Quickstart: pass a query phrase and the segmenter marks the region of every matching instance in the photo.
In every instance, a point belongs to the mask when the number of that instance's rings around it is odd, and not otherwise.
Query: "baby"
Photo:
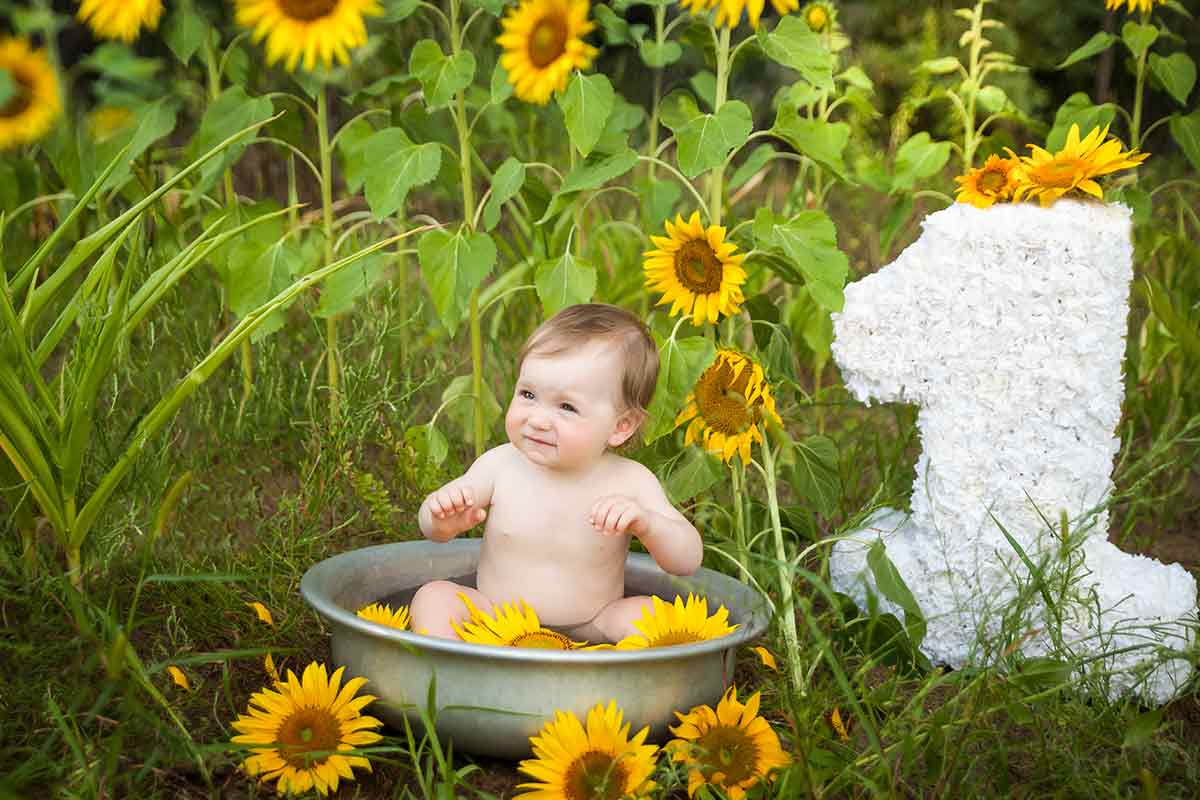
[[[429,494],[419,509],[419,525],[426,538],[442,543],[486,520],[475,589],[442,580],[422,585],[411,602],[412,629],[447,638],[458,638],[452,624],[470,617],[458,594],[463,592],[480,610],[522,599],[536,611],[541,622],[579,641],[614,642],[636,631],[633,623],[650,604],[650,597],[624,597],[624,565],[631,535],[637,537],[662,569],[676,575],[691,575],[702,562],[702,541],[695,527],[672,506],[651,470],[609,451],[631,438],[645,419],[658,373],[657,350],[644,325],[630,313],[610,305],[586,304],[566,308],[536,329],[520,350],[518,378],[504,423],[509,441],[481,455],[464,475]]]

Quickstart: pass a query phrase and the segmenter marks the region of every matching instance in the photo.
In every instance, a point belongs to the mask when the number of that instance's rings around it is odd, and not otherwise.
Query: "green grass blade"
[[[36,502],[60,536],[65,536],[66,528],[61,498],[51,469],[28,427],[21,421],[10,404],[0,402],[0,447],[19,474],[28,484]]]
[[[72,534],[72,545],[79,546],[116,487],[128,472],[137,456],[159,430],[171,420],[182,405],[238,348],[273,312],[289,303],[302,292],[357,261],[405,238],[431,229],[436,226],[426,225],[384,240],[304,276],[282,291],[274,298],[246,315],[225,337],[220,344],[182,379],[169,394],[160,400],[140,422],[127,448],[100,482],[95,491],[79,512]]]
[[[18,319],[8,291],[8,286],[2,265],[0,265],[0,314],[9,332],[6,344],[16,351],[16,357],[24,370],[25,381],[32,385],[44,410],[56,428],[61,428],[62,422],[53,399],[35,363],[27,342],[25,330]],[[0,352],[0,371],[7,369],[10,362],[7,354]],[[20,382],[13,374],[13,382],[20,386]]]
[[[127,226],[147,208],[173,187],[226,147],[279,117],[279,114],[249,126],[227,138],[164,182],[160,186],[118,217],[75,244],[65,259],[42,285],[35,289],[23,312],[26,325],[31,325],[58,291],[86,260],[118,232]]]

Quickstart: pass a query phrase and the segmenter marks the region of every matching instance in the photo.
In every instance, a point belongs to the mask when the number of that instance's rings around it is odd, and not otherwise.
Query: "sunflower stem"
[[[334,262],[333,241],[332,169],[327,97],[328,87],[322,86],[318,94],[318,131],[324,250],[324,265],[328,266]],[[337,422],[340,415],[339,380],[340,357],[338,353],[338,334],[336,316],[331,315],[326,318],[326,361],[329,392],[329,421],[332,428]]]
[[[795,616],[795,603],[793,593],[792,573],[784,542],[777,493],[775,462],[769,436],[764,436],[762,447],[770,522],[774,533],[776,563],[780,593],[779,613],[782,617],[781,621],[788,654],[788,669],[793,688],[801,697],[806,696],[805,680],[801,669],[798,634]]]
[[[732,496],[734,507],[734,529],[739,577],[745,583],[750,584],[749,553],[746,543],[745,521],[743,497],[745,482],[745,465],[738,459],[731,470]]]
[[[483,455],[485,444],[482,363],[481,323],[479,309],[479,290],[477,286],[471,292],[469,302],[469,329],[472,371],[473,413],[473,437],[476,457]],[[465,93],[465,89],[456,92],[453,119],[457,131],[464,224],[472,233],[474,229],[473,213],[475,206],[471,164],[470,129],[466,114]],[[450,43],[452,58],[462,50],[462,29],[460,23],[461,0],[450,0]]]
[[[1140,133],[1147,57],[1149,48],[1144,48],[1137,61],[1136,81],[1134,107],[1130,124],[1130,132],[1131,150],[1139,147],[1141,139]],[[1141,17],[1141,24],[1148,24],[1150,15],[1148,11],[1143,11]]]
[[[729,63],[731,28],[727,26],[721,26],[717,48],[716,81],[713,109],[714,115],[718,115],[726,99],[729,75]],[[710,174],[710,189],[709,212],[710,225],[720,225],[722,217],[723,193],[723,164],[718,164]]]

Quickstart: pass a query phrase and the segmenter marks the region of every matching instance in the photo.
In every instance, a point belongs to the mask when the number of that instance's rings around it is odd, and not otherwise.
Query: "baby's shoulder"
[[[606,457],[605,478],[611,482],[620,482],[637,486],[658,486],[659,482],[656,476],[649,468],[638,462],[613,453],[607,453]]]

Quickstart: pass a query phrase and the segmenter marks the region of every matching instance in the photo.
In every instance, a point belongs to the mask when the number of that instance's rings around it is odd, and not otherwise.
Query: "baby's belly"
[[[624,595],[624,540],[618,539],[601,542],[605,547],[585,548],[586,552],[565,554],[552,547],[538,546],[489,532],[483,541],[476,587],[494,603],[509,603],[521,598],[534,609],[543,625],[572,626],[590,621],[605,607]]]

